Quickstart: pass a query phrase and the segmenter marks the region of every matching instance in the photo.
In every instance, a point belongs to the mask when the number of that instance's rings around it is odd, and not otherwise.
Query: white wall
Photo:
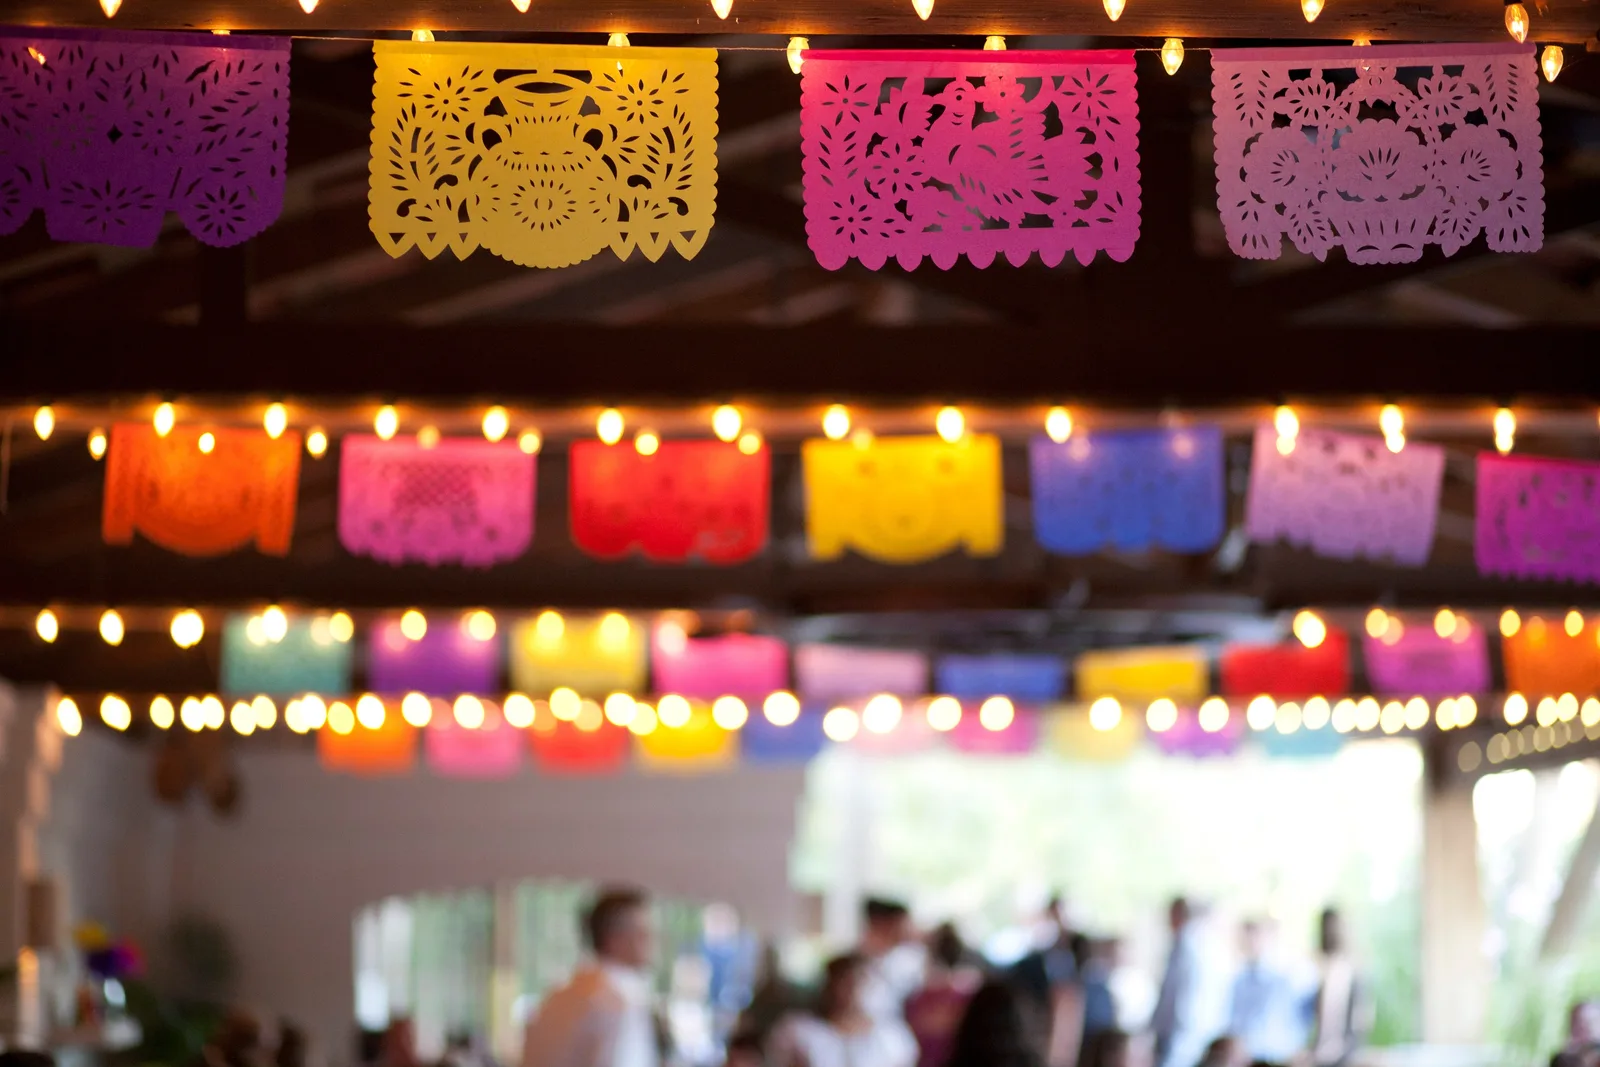
[[[311,1028],[333,1064],[348,1063],[353,1020],[352,919],[357,907],[390,895],[489,885],[497,881],[534,877],[633,882],[665,894],[731,902],[759,925],[779,930],[791,924],[796,906],[788,887],[788,856],[805,775],[802,769],[744,768],[690,778],[636,774],[597,778],[549,778],[528,772],[502,783],[438,779],[423,773],[396,779],[363,780],[324,773],[310,754],[247,746],[239,762],[245,791],[241,813],[227,822],[193,807],[178,827],[173,907],[206,915],[228,927],[242,966],[241,997],[261,1010],[286,1015]]]

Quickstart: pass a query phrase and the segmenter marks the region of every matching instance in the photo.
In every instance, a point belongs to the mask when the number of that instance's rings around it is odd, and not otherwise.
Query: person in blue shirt
[[[1250,1061],[1286,1065],[1306,1048],[1308,1036],[1299,995],[1291,978],[1274,964],[1270,957],[1271,931],[1265,923],[1250,920],[1242,926],[1243,963],[1233,983],[1230,1012],[1229,1033],[1239,1041]]]

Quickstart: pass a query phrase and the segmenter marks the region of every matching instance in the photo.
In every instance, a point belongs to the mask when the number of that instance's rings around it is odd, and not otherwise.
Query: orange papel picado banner
[[[1537,616],[1526,619],[1514,633],[1504,639],[1503,656],[1508,689],[1536,697],[1569,693],[1582,696],[1600,692],[1600,620],[1586,620],[1575,612],[1566,619],[1547,619]]]

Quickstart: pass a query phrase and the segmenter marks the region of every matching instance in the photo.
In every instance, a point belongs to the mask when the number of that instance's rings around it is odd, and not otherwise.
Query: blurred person
[[[1214,1039],[1208,1046],[1198,1067],[1247,1067],[1250,1061],[1246,1055],[1240,1042],[1230,1035]]]
[[[1319,922],[1319,984],[1314,1003],[1314,1036],[1311,1043],[1311,1057],[1314,1067],[1344,1067],[1365,1042],[1373,1021],[1373,1009],[1365,980],[1348,948],[1342,915],[1334,907],[1322,911]]]
[[[1600,1054],[1600,1000],[1585,1000],[1574,1003],[1569,1012],[1568,1037],[1564,1047],[1551,1059],[1551,1067],[1589,1067]]]
[[[201,1061],[208,1067],[266,1067],[271,1060],[262,1044],[262,1026],[260,1020],[250,1011],[236,1007],[228,1010],[201,1049]]]
[[[985,983],[972,997],[952,1043],[947,1067],[1044,1067],[1045,1061],[1035,1043],[1029,1017],[1030,1005],[1026,995],[1010,982],[995,980]]]
[[[1121,962],[1122,942],[1115,938],[1092,940],[1087,959],[1080,972],[1080,982],[1083,992],[1083,1032],[1086,1040],[1101,1032],[1118,1029],[1120,1019],[1119,1006],[1112,980]]]
[[[378,1067],[421,1067],[421,1062],[417,1054],[414,1022],[408,1017],[399,1017],[392,1020],[382,1034],[377,1061]]]
[[[1229,1011],[1229,1033],[1239,1041],[1246,1057],[1255,1062],[1288,1063],[1306,1046],[1307,1036],[1302,1016],[1303,992],[1297,992],[1294,981],[1271,960],[1271,930],[1264,922],[1251,920],[1241,926],[1242,964],[1233,981]]]
[[[935,930],[929,940],[927,979],[923,987],[908,999],[905,1006],[905,1017],[919,1048],[918,1067],[943,1067],[949,1058],[955,1034],[962,1021],[968,1004],[981,983],[981,974],[968,963],[969,956],[966,947],[953,924],[944,923]]]
[[[1078,1067],[1130,1067],[1132,1059],[1132,1042],[1128,1032],[1114,1029],[1100,1032],[1086,1039]]]
[[[1065,901],[1057,895],[1049,901],[1046,911],[1046,943],[1024,957],[1012,968],[1011,977],[1021,991],[1031,999],[1037,1012],[1048,1013],[1054,991],[1076,980],[1080,969],[1078,953],[1073,950],[1082,936],[1071,928]]]
[[[1192,1067],[1199,1063],[1207,1046],[1224,1029],[1222,994],[1217,990],[1213,972],[1215,963],[1203,943],[1204,933],[1197,911],[1186,898],[1180,896],[1172,901],[1168,915],[1172,941],[1151,1023],[1155,1043],[1154,1058],[1155,1067]]]
[[[766,1061],[763,1041],[751,1034],[737,1033],[728,1040],[722,1067],[766,1067]]]
[[[661,1034],[653,1008],[650,968],[656,955],[656,937],[647,894],[635,889],[615,888],[602,891],[584,918],[584,936],[595,958],[576,972],[568,983],[547,997],[526,1027],[521,1067],[659,1067],[665,1058]]]
[[[903,902],[871,897],[863,905],[864,928],[858,952],[866,961],[862,992],[862,1001],[866,1011],[875,1018],[887,1020],[902,1020],[906,1000],[924,981],[925,953],[916,938],[909,910]]]
[[[734,1033],[752,1037],[763,1047],[778,1023],[787,1016],[808,1006],[811,999],[807,991],[789,980],[783,972],[782,959],[776,944],[769,942],[762,949],[752,996],[734,1026]]]
[[[900,1019],[873,1015],[864,1003],[871,964],[862,954],[851,954],[830,960],[814,1013],[789,1016],[775,1031],[768,1045],[768,1067],[915,1067],[918,1047],[907,1026]]]
[[[277,1044],[273,1056],[273,1067],[309,1067],[310,1059],[309,1039],[305,1031],[296,1024],[286,1018],[279,1023]]]

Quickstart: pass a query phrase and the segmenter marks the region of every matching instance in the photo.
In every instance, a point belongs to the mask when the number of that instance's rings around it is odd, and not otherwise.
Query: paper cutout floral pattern
[[[416,561],[434,565],[448,562],[483,568],[519,556],[526,551],[533,537],[536,456],[524,454],[515,444],[451,438],[425,448],[414,439],[385,441],[370,435],[347,435],[341,439],[339,537],[346,550],[396,565]]]
[[[1144,716],[1125,712],[1117,723],[1110,730],[1098,730],[1091,724],[1086,706],[1076,707],[1057,707],[1047,715],[1044,726],[1046,740],[1053,751],[1067,759],[1081,762],[1102,763],[1120,762],[1130,757],[1139,747],[1145,735]]]
[[[851,699],[885,693],[900,696],[916,696],[927,692],[929,665],[927,657],[919,651],[880,649],[828,644],[802,644],[795,649],[794,668],[797,691],[802,700],[822,702]]]
[[[1459,618],[1451,637],[1441,637],[1436,631],[1430,618],[1405,619],[1397,626],[1393,621],[1380,638],[1365,636],[1363,647],[1366,672],[1373,691],[1377,695],[1403,697],[1444,697],[1486,693],[1490,687],[1490,671],[1485,632],[1465,618]]]
[[[828,743],[822,727],[823,712],[815,709],[805,709],[794,723],[783,725],[772,724],[761,712],[753,710],[749,720],[739,733],[740,762],[765,765],[804,764],[822,752]]]
[[[953,444],[934,436],[879,438],[860,444],[850,441],[806,440],[802,447],[809,549],[814,559],[838,559],[847,548],[886,563],[918,563],[960,548],[975,556],[998,555],[1003,539],[1001,456],[998,437],[974,433]]]
[[[1442,447],[1409,441],[1399,453],[1390,452],[1384,440],[1302,428],[1287,455],[1280,451],[1275,429],[1263,424],[1255,435],[1246,510],[1246,529],[1253,542],[1271,542],[1281,538],[1322,555],[1340,559],[1389,557],[1400,564],[1419,565],[1427,561],[1433,541],[1444,462]]]
[[[505,723],[500,705],[483,700],[484,720],[478,728],[468,729],[457,723],[450,705],[442,700],[434,700],[431,720],[425,731],[425,747],[430,770],[441,776],[476,779],[495,779],[513,776],[520,770],[524,759],[524,741],[519,730]]]
[[[1159,750],[1168,755],[1201,758],[1229,755],[1238,749],[1245,733],[1246,723],[1244,716],[1235,711],[1219,731],[1207,731],[1200,723],[1195,709],[1181,708],[1175,725],[1166,731],[1158,732],[1147,730],[1147,735]]]
[[[325,620],[320,626],[311,618],[291,618],[285,636],[277,642],[269,641],[257,626],[253,635],[249,615],[235,614],[228,618],[223,627],[219,686],[224,695],[290,697],[309,692],[337,694],[352,690],[353,645],[333,639]]]
[[[415,246],[431,259],[448,247],[462,259],[480,247],[522,266],[562,267],[586,260],[607,248],[625,260],[637,246],[653,262],[671,246],[690,259],[701,249],[712,225],[715,195],[717,58],[712,50],[469,43],[374,42],[377,67],[370,172],[370,227],[384,249],[396,257]]]
[[[737,732],[726,730],[714,721],[709,707],[702,703],[692,705],[689,723],[679,727],[658,726],[655,730],[636,739],[636,751],[641,765],[659,771],[685,773],[700,772],[730,766],[737,762],[740,754],[740,737]]]
[[[1518,632],[1502,643],[1507,688],[1531,697],[1569,693],[1581,696],[1600,693],[1600,621],[1587,619],[1574,635],[1568,633],[1563,618],[1546,619],[1536,616],[1525,620]]]
[[[295,520],[300,448],[300,434],[290,431],[273,440],[261,431],[222,428],[174,427],[164,438],[147,424],[118,424],[112,428],[107,459],[102,531],[107,544],[130,544],[136,531],[160,546],[188,556],[215,556],[254,544],[264,554],[280,556],[288,553]],[[213,435],[211,452],[201,452],[198,441],[206,433]]]
[[[694,559],[720,564],[740,563],[759,553],[767,542],[770,455],[764,446],[747,455],[736,445],[716,441],[663,441],[655,453],[646,457],[628,445],[608,445],[598,441],[575,441],[570,447],[569,499],[573,541],[586,552],[601,558],[618,558],[635,549],[651,561],[678,562]]]
[[[1219,50],[1212,53],[1219,210],[1230,245],[1242,258],[1277,259],[1286,236],[1300,251],[1322,259],[1337,245],[1355,264],[1417,261],[1428,243],[1451,255],[1485,232],[1490,250],[1527,253],[1542,246],[1544,207],[1537,76],[1532,45],[1504,44]]]
[[[962,698],[963,702],[979,701],[992,696],[1004,696],[1023,704],[1039,705],[1055,701],[1062,696],[1065,684],[1065,663],[1054,656],[1033,654],[993,654],[989,655],[944,655],[935,663],[935,689],[940,693]],[[966,708],[962,718],[975,717],[977,707]]]
[[[349,734],[341,734],[329,728],[318,729],[317,736],[319,762],[329,771],[372,777],[407,774],[415,768],[417,748],[417,731],[404,721],[397,706],[387,706],[383,723],[374,730],[357,723]]]
[[[441,697],[499,691],[502,646],[498,639],[481,640],[468,633],[453,617],[434,617],[419,640],[406,637],[398,620],[390,619],[379,624],[370,632],[367,667],[368,685],[384,694],[399,694],[414,691]]]
[[[1058,265],[1069,251],[1086,264],[1102,249],[1119,262],[1130,256],[1139,233],[1138,113],[1132,52],[961,52],[807,51],[803,68],[801,117],[808,244],[823,267],[836,270],[853,257],[875,270],[892,258],[911,270],[927,255],[946,270],[964,253],[975,266],[987,267],[999,253],[1018,266],[1036,251],[1047,265]]]
[[[648,680],[648,643],[646,626],[637,620],[615,613],[603,616],[557,616],[552,612],[543,625],[538,617],[521,620],[511,628],[509,642],[512,686],[531,694],[547,695],[557,687],[569,687],[583,696],[601,698],[613,692],[637,693],[645,690]]]
[[[1314,696],[1332,697],[1346,693],[1350,689],[1349,640],[1344,631],[1329,627],[1323,642],[1313,649],[1296,641],[1273,645],[1229,645],[1223,649],[1220,659],[1221,690],[1224,695],[1250,698],[1265,695],[1280,699],[1296,699]]]
[[[1481,453],[1477,462],[1475,551],[1478,568],[1482,573],[1529,579],[1554,579],[1600,584],[1600,464]]]
[[[707,700],[730,694],[753,701],[786,687],[788,680],[788,648],[781,639],[765,635],[733,634],[701,638],[686,638],[681,629],[670,624],[656,627],[652,643],[652,671],[655,691]]]
[[[289,40],[283,38],[12,27],[0,33],[0,234],[16,231],[36,209],[43,209],[51,238],[141,247],[156,243],[166,211],[176,212],[192,236],[208,245],[232,246],[259,234],[278,217],[282,207],[289,108]]]
[[[1226,498],[1222,433],[1215,426],[1114,431],[1076,435],[1062,444],[1041,436],[1030,442],[1034,526],[1040,543],[1050,551],[1070,555],[1087,555],[1106,548],[1130,552],[1160,547],[1179,552],[1204,552],[1220,542],[1225,526]]]
[[[1196,646],[1149,647],[1092,651],[1081,654],[1074,663],[1075,686],[1078,699],[1089,702],[1107,696],[1141,705],[1164,697],[1183,705],[1195,705],[1206,697],[1209,685],[1208,664],[1204,649]]]
[[[625,769],[634,738],[628,730],[603,721],[593,730],[582,729],[573,722],[551,720],[542,724],[536,720],[535,727],[527,732],[527,740],[536,766],[541,772],[572,775],[595,775],[615,773]]]

